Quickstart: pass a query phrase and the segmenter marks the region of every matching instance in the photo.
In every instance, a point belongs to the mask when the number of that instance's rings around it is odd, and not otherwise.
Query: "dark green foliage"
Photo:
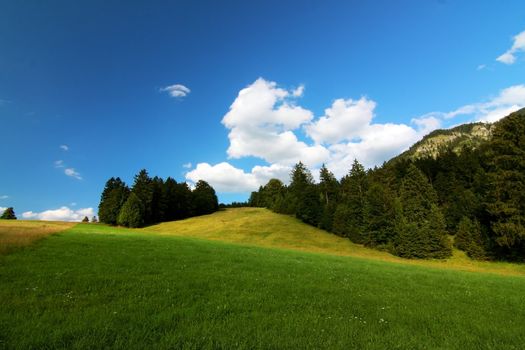
[[[291,200],[291,207],[295,213],[296,217],[306,223],[317,226],[321,212],[321,208],[318,190],[316,185],[314,183],[313,178],[310,172],[303,163],[299,162],[294,167],[291,174],[291,182],[288,188],[288,193]]]
[[[363,243],[366,241],[364,228],[365,229],[364,213],[366,192],[368,188],[367,174],[363,166],[355,159],[352,167],[348,175],[341,180],[342,200],[347,206],[347,232],[346,236],[355,243]]]
[[[382,183],[373,183],[370,186],[366,194],[366,200],[364,213],[365,215],[365,229],[367,233],[367,239],[365,243],[370,246],[387,246],[395,237],[395,224],[396,218],[395,195],[388,190]]]
[[[401,184],[400,193],[400,197],[403,209],[403,214],[407,222],[419,224],[425,222],[428,216],[432,205],[437,203],[437,195],[425,176],[416,166],[411,164],[408,168],[405,176]]]
[[[17,218],[15,214],[14,209],[13,207],[8,207],[2,214],[0,217],[0,219],[12,220],[16,220]]]
[[[113,178],[113,177],[108,180],[102,193],[98,212],[100,221],[107,224],[116,225],[119,212],[129,196],[129,189],[123,181],[119,178]]]
[[[481,228],[479,222],[476,220],[472,220],[467,217],[463,217],[458,226],[457,232],[455,236],[454,244],[457,248],[466,252],[469,257],[480,260],[486,259],[487,256],[484,247],[484,241],[483,243]]]
[[[97,223],[98,221],[96,216],[93,216],[91,220],[91,223]]]
[[[218,210],[218,200],[214,189],[205,181],[201,180],[196,183],[195,191],[194,189],[193,194],[193,201],[195,213],[197,215],[201,215],[210,214]]]
[[[333,220],[339,197],[339,183],[332,172],[329,171],[324,164],[323,164],[320,170],[320,178],[319,189],[321,205],[322,210],[319,224],[320,228],[330,231],[332,230]]]
[[[492,140],[488,146],[488,169],[487,173],[489,188],[486,200],[486,205],[493,241],[499,253],[509,258],[523,260],[525,256],[525,110],[521,110],[503,119],[496,124]]]
[[[82,220],[83,223],[89,223],[89,219],[86,215]]]
[[[127,200],[121,209],[117,221],[119,225],[134,228],[140,227],[144,225],[144,214],[145,210],[144,205],[140,198],[132,191]]]
[[[346,237],[348,233],[348,224],[349,210],[347,204],[341,203],[337,205],[333,218],[332,230],[335,234],[344,237]]]
[[[143,206],[143,214],[142,222],[146,225],[150,224],[154,222],[153,211],[154,189],[153,183],[146,170],[142,169],[134,178],[134,183],[131,192],[135,194],[140,200]]]
[[[425,258],[446,258],[452,256],[452,249],[451,244],[447,236],[445,219],[441,211],[437,205],[432,205],[430,211],[427,221],[425,223],[422,227],[424,238],[426,240],[424,250]]]

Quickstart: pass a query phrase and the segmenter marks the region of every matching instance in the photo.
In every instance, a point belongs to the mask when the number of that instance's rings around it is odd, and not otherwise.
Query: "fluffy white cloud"
[[[350,99],[336,99],[320,118],[315,118],[312,112],[298,105],[297,100],[304,92],[303,85],[294,90],[288,90],[278,87],[276,83],[259,78],[249,86],[241,90],[221,121],[229,131],[230,144],[227,153],[230,158],[258,157],[270,164],[254,166],[249,172],[235,167],[227,162],[215,164],[200,163],[185,175],[190,184],[202,179],[211,184],[218,192],[241,193],[250,192],[267,183],[270,178],[277,178],[288,184],[291,166],[300,160],[309,167],[316,179],[319,165],[323,162],[339,178],[348,172],[354,159],[358,159],[366,168],[378,165],[405,150],[428,133],[440,127],[445,120],[461,115],[470,115],[472,120],[495,121],[515,110],[525,106],[525,85],[512,86],[503,90],[496,96],[485,102],[463,106],[451,112],[434,112],[412,119],[410,124],[374,123],[376,102],[365,97],[356,100]]]
[[[315,122],[305,127],[306,132],[315,142],[331,144],[343,141],[350,141],[355,138],[359,138],[364,131],[370,124],[374,115],[373,111],[376,107],[376,103],[364,97],[356,101],[350,99],[346,100],[342,99],[338,99],[334,101],[331,107],[325,110],[325,115],[321,117]]]
[[[319,164],[328,158],[329,152],[325,147],[318,145],[309,146],[304,142],[300,141],[292,131],[313,119],[313,113],[294,104],[294,93],[277,87],[276,83],[259,78],[252,84],[241,90],[221,122],[230,130],[229,135],[230,145],[227,151],[229,158],[240,158],[250,156],[261,158],[270,163],[291,164],[301,160],[309,165]]]
[[[70,148],[66,145],[65,144],[61,145],[58,147],[64,151],[68,151],[69,149]]]
[[[2,213],[8,208],[6,207],[0,207],[0,215],[4,214]]]
[[[161,92],[167,92],[173,97],[177,98],[181,98],[187,96],[191,91],[190,89],[183,85],[179,84],[174,84],[160,89]]]
[[[266,184],[271,178],[278,178],[286,183],[289,179],[289,174],[292,167],[275,164],[268,166],[255,166],[250,173],[246,173],[244,170],[237,168],[226,162],[222,162],[215,165],[211,165],[207,163],[201,163],[197,164],[196,168],[186,174],[186,179],[194,183],[200,180],[204,180],[214,187],[218,192],[227,193],[239,193],[250,192],[258,189],[262,185]]]
[[[22,217],[25,219],[31,219],[47,221],[64,221],[79,222],[86,216],[89,218],[95,215],[93,208],[84,208],[77,210],[73,210],[65,206],[61,207],[62,208],[52,210],[48,210],[41,212],[34,212],[30,211],[22,213]]]
[[[65,175],[75,178],[79,180],[82,180],[80,173],[79,173],[73,168],[66,168],[64,171]]]
[[[516,59],[516,53],[521,51],[525,51],[525,31],[524,31],[513,37],[513,44],[511,48],[497,58],[496,60],[502,63],[509,65],[515,63]]]

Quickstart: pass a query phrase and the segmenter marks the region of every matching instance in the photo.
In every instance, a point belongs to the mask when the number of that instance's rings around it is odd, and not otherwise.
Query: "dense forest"
[[[99,206],[99,221],[104,223],[129,227],[140,227],[166,221],[177,220],[199,215],[209,214],[218,210],[218,200],[214,189],[206,182],[202,180],[196,183],[195,187],[192,191],[186,182],[178,183],[170,176],[165,180],[156,176],[151,178],[146,170],[141,170],[134,178],[134,185],[130,188],[119,178],[110,178],[105,185]]]
[[[460,148],[445,144],[440,147],[439,152],[418,158],[397,157],[379,167],[366,171],[358,161],[354,161],[348,174],[339,180],[324,166],[320,169],[320,182],[315,183],[309,170],[300,162],[292,169],[290,185],[286,186],[279,180],[273,179],[250,196],[249,205],[269,208],[276,212],[294,215],[304,222],[348,238],[354,242],[389,251],[399,256],[409,258],[445,258],[451,256],[453,244],[474,259],[499,259],[525,261],[525,108],[491,125],[491,138],[473,145],[465,145]]]

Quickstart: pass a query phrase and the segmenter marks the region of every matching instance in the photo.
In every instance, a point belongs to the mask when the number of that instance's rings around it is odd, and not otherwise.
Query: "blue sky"
[[[144,167],[152,174],[190,182],[202,177],[218,189],[220,201],[245,200],[250,191],[274,176],[286,180],[290,165],[301,159],[315,172],[324,161],[339,177],[347,171],[354,157],[369,167],[397,154],[432,129],[477,120],[495,121],[507,112],[525,106],[525,3],[521,1],[411,1],[153,1],[3,1],[0,19],[0,132],[3,149],[0,164],[0,208],[13,206],[19,217],[74,220],[96,212],[103,185],[110,176],[119,176],[131,185],[134,174]]]

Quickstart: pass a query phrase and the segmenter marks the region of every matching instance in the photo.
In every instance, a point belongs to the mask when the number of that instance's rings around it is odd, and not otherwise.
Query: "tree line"
[[[279,180],[273,179],[251,194],[249,201],[250,206],[267,207],[276,212],[294,215],[304,222],[348,238],[354,242],[389,251],[398,256],[409,258],[445,258],[451,256],[453,244],[474,259],[488,259],[525,260],[525,109],[512,114],[496,123],[491,139],[475,149],[466,146],[458,153],[444,146],[436,157],[414,159],[395,158],[379,167],[367,170],[355,159],[349,173],[339,180],[323,165],[320,171],[319,182],[315,183],[310,171],[300,162],[292,169],[290,185],[286,186]]]
[[[186,182],[178,183],[170,176],[165,180],[156,176],[151,178],[144,168],[134,178],[134,185],[130,188],[119,178],[109,178],[102,193],[98,213],[100,222],[112,225],[119,225],[129,227],[140,227],[166,221],[178,220],[194,216],[214,213],[218,208],[218,200],[214,189],[206,182],[202,180],[198,181],[192,191]]]

